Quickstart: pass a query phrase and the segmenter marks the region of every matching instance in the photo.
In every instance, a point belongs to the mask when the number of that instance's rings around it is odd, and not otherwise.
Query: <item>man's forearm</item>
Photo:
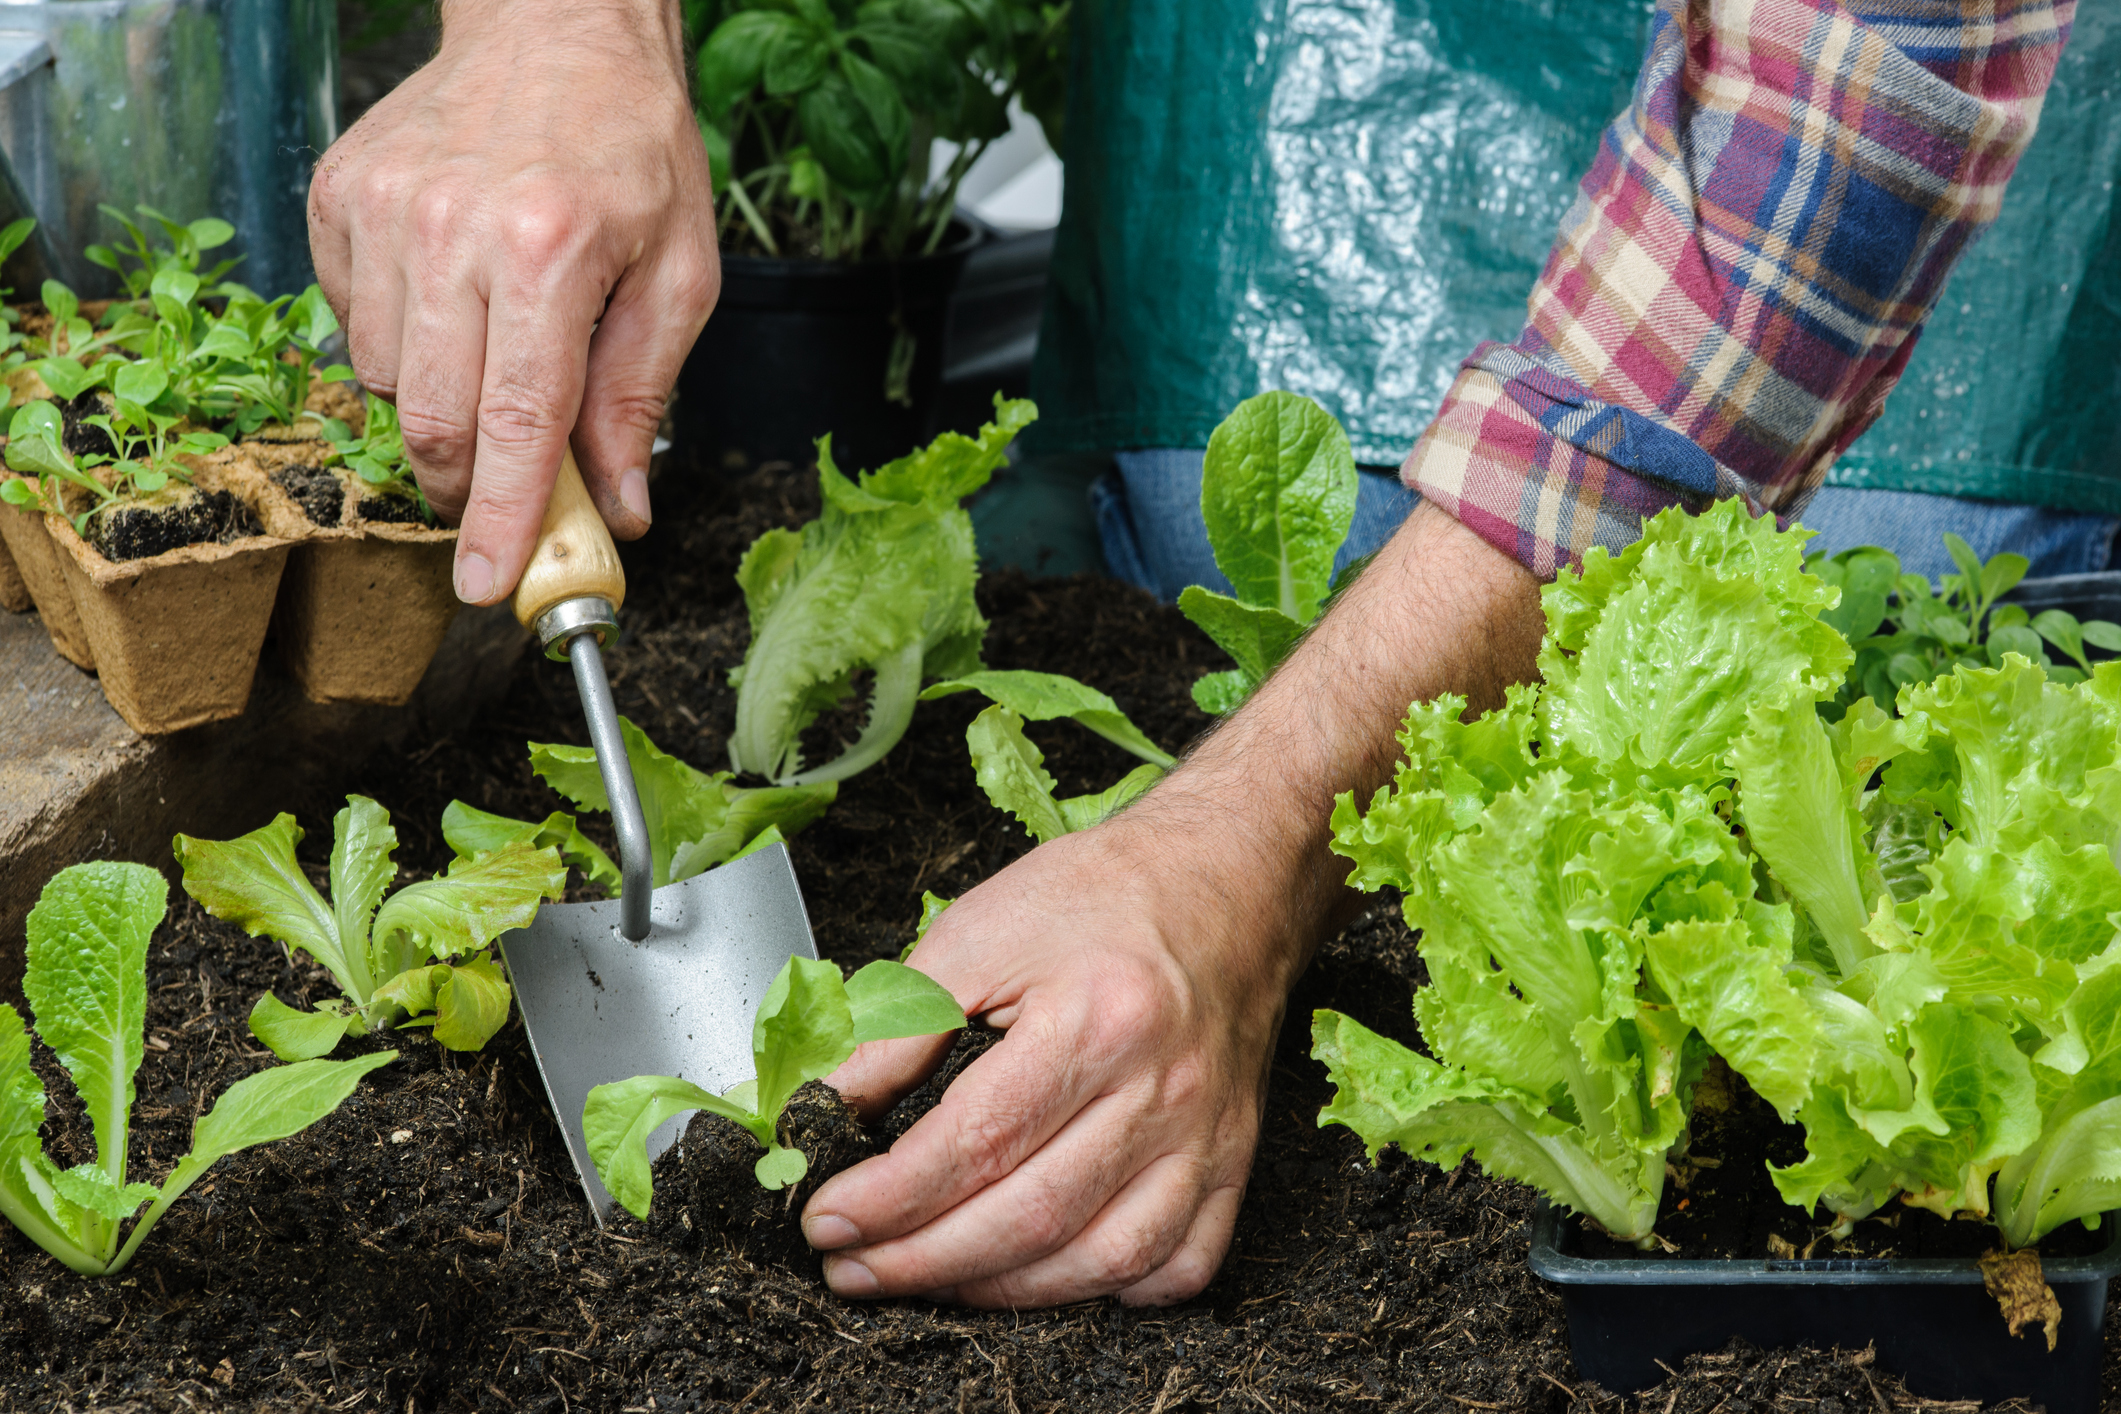
[[[1447,692],[1463,693],[1477,709],[1500,703],[1505,687],[1532,677],[1542,626],[1537,582],[1528,571],[1442,511],[1422,505],[1253,699],[1214,732],[1170,779],[1119,821],[1153,848],[1162,840],[1208,860],[1195,885],[1224,899],[1250,899],[1266,928],[1214,942],[1232,949],[1231,966],[1262,969],[1256,981],[1283,991],[1301,970],[1320,937],[1355,899],[1341,888],[1346,866],[1330,854],[1327,823],[1335,796],[1346,790],[1365,797],[1388,778],[1399,753],[1393,732],[1410,704]]]

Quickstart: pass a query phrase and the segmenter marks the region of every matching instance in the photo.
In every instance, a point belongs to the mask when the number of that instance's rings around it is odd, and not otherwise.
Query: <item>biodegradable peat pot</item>
[[[678,444],[697,464],[739,472],[774,460],[810,464],[816,438],[830,432],[836,462],[847,471],[874,468],[927,442],[939,393],[951,296],[970,252],[984,239],[978,231],[955,226],[944,247],[931,255],[896,261],[838,262],[723,255],[721,291],[714,312],[680,372],[676,418]],[[885,397],[886,372],[901,328],[915,339],[906,405]]]
[[[383,522],[363,525],[355,537],[303,541],[292,550],[282,590],[278,619],[283,661],[305,694],[313,701],[399,706],[416,690],[461,605],[452,583],[455,531]]]
[[[1739,1335],[1758,1346],[1876,1347],[1877,1365],[1901,1377],[1912,1392],[1929,1398],[1992,1402],[2021,1397],[2053,1414],[2095,1414],[2100,1406],[2103,1320],[2109,1279],[2121,1270],[2121,1212],[2105,1215],[2103,1244],[2091,1255],[2043,1260],[2043,1273],[2063,1311],[2056,1349],[2051,1353],[2037,1327],[2012,1337],[1974,1259],[1695,1260],[1593,1258],[1579,1254],[1577,1222],[1541,1199],[1535,1212],[1529,1261],[1533,1273],[1560,1286],[1574,1363],[1583,1375],[1618,1393],[1655,1386],[1688,1355],[1716,1351]]]
[[[284,664],[312,701],[398,706],[410,699],[461,606],[453,587],[454,530],[435,528],[405,517],[411,504],[372,492],[350,471],[320,465],[329,448],[321,442],[261,439],[233,448],[229,471],[250,493],[270,534],[293,542],[274,620]]]
[[[0,502],[0,545],[7,550],[11,563],[57,652],[77,666],[94,672],[97,663],[61,567],[62,555],[41,513]]]
[[[13,613],[22,613],[30,610],[35,604],[26,582],[16,567],[11,553],[6,547],[4,537],[0,537],[0,608]]]
[[[109,703],[141,735],[158,735],[240,715],[247,701],[290,546],[286,540],[268,535],[247,535],[222,543],[195,543],[137,559],[112,561],[76,534],[65,518],[47,515],[45,521]],[[204,466],[194,476],[202,490],[221,489],[215,467]]]

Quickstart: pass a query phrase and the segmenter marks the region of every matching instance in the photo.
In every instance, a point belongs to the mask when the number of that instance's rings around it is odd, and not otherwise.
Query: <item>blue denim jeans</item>
[[[1959,533],[1983,559],[2008,549],[2029,557],[2033,578],[2106,571],[2121,518],[1908,492],[1828,487],[1817,494],[1799,520],[1818,534],[1808,548],[1833,552],[1859,545],[1880,545],[1895,552],[1905,570],[1935,577],[1955,571],[1941,537],[1948,531]],[[1151,449],[1115,453],[1117,468],[1094,483],[1090,494],[1109,573],[1171,602],[1189,583],[1229,592],[1229,583],[1215,567],[1199,508],[1203,452],[1196,449]],[[1400,484],[1396,472],[1363,468],[1351,532],[1336,557],[1336,570],[1380,548],[1420,499]]]

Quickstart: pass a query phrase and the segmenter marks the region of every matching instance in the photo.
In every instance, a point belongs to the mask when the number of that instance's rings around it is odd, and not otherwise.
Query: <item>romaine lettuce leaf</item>
[[[1236,661],[1237,668],[1204,676],[1192,690],[1198,706],[1216,715],[1235,710],[1275,668],[1319,614],[1334,587],[1333,565],[1354,516],[1358,479],[1348,438],[1336,420],[1310,398],[1275,390],[1243,401],[1212,433],[1204,456],[1201,506],[1207,537],[1218,568],[1234,589],[1234,598],[1195,584],[1179,595],[1179,609]]]
[[[729,743],[731,766],[785,786],[837,782],[875,763],[903,736],[924,677],[956,677],[975,670],[986,625],[973,599],[976,559],[971,520],[958,504],[1003,465],[1010,440],[1037,415],[1031,402],[996,400],[996,417],[974,439],[948,432],[927,447],[851,481],[836,468],[827,437],[818,445],[823,512],[796,535],[772,531],[747,554],[738,575],[751,612],[753,639],[731,682],[738,688],[737,718]],[[831,762],[805,770],[798,738],[820,713],[848,697],[855,674],[874,673],[869,721],[856,741]]]

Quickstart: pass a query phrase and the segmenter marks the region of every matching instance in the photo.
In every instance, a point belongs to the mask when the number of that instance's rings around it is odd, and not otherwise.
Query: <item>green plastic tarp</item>
[[[1028,439],[1034,452],[1201,445],[1234,404],[1263,389],[1286,388],[1316,398],[1345,424],[1360,462],[1396,466],[1433,414],[1462,360],[1481,340],[1517,337],[1528,293],[1604,127],[1627,102],[1647,32],[1648,5],[1597,0],[1077,0],[1066,149],[1067,191],[1032,386],[1043,415]],[[1883,418],[1836,470],[1835,481],[2121,512],[2121,232],[2113,221],[2121,166],[2121,6],[2083,6],[2035,138],[1994,228],[1966,255]]]

